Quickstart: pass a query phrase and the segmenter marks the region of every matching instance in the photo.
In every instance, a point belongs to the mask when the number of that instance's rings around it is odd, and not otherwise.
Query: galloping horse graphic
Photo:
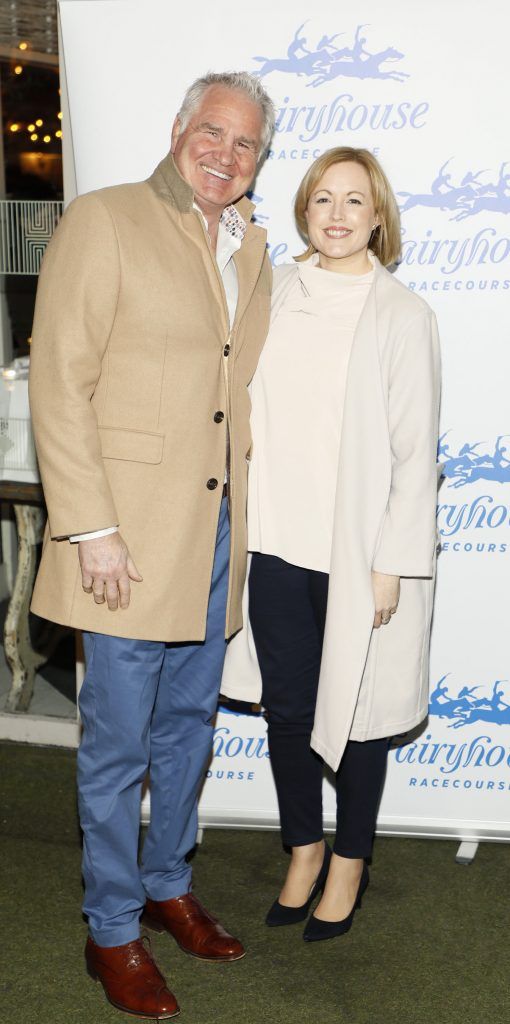
[[[482,183],[479,176],[486,173],[488,169],[468,171],[457,186],[451,183],[451,174],[446,169],[452,158],[448,159],[440,169],[433,182],[429,193],[411,193],[403,190],[396,194],[404,200],[399,206],[402,213],[419,206],[449,211],[454,214],[449,220],[460,221],[482,212],[510,214],[510,174],[506,173],[507,161],[501,165],[497,182]]]
[[[485,443],[480,441],[472,444],[464,444],[460,449],[457,455],[451,453],[449,445],[443,441],[447,434],[443,434],[439,441],[438,456],[442,476],[452,481],[448,486],[457,489],[479,480],[494,481],[503,484],[510,482],[510,466],[509,447],[501,442],[510,435],[501,435],[497,437],[492,453],[488,452],[480,454],[475,450]]]
[[[380,79],[391,79],[401,82],[410,76],[402,71],[382,70],[381,65],[388,61],[397,61],[403,58],[404,54],[392,47],[387,47],[386,49],[362,59],[355,61],[342,58],[333,60],[328,69],[317,76],[309,85],[313,87],[317,87],[327,81],[333,80],[341,76],[355,77],[361,79],[373,78]]]
[[[306,22],[297,29],[293,39],[287,50],[287,56],[283,58],[269,58],[257,55],[253,59],[258,62],[262,63],[262,67],[254,73],[256,77],[264,77],[274,71],[297,74],[298,76],[314,74],[316,66],[320,66],[328,62],[335,51],[333,47],[334,40],[338,38],[338,34],[331,36],[324,35],[319,42],[315,51],[308,50],[306,46],[306,38],[300,35]]]
[[[510,704],[504,699],[506,695],[503,684],[508,680],[495,680],[490,695],[475,698],[474,693],[482,688],[478,685],[462,687],[457,695],[451,695],[445,681],[448,677],[448,673],[438,681],[430,696],[429,715],[452,719],[449,728],[457,729],[478,721],[484,721],[502,725],[510,724]]]
[[[261,78],[275,71],[314,78],[308,85],[315,87],[342,76],[360,78],[391,79],[402,81],[409,76],[403,72],[382,69],[381,65],[388,61],[401,61],[405,55],[392,46],[373,55],[366,47],[367,39],[360,32],[367,26],[358,24],[354,37],[353,44],[339,49],[334,46],[335,41],[342,33],[321,36],[315,48],[309,48],[307,38],[302,35],[306,22],[297,29],[284,57],[254,56],[254,60],[262,65],[254,74]]]

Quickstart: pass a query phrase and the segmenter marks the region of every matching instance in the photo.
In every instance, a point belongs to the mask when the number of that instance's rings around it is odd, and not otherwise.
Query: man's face
[[[176,165],[181,175],[193,188],[196,202],[206,217],[219,217],[225,207],[244,195],[253,179],[260,149],[263,123],[261,108],[242,92],[222,86],[213,85],[207,89],[197,110],[192,115],[189,123],[181,135],[179,118],[174,123],[172,134],[172,151]]]

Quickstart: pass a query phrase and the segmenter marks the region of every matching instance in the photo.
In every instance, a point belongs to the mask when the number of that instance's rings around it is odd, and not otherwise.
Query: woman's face
[[[324,269],[354,274],[367,272],[371,266],[367,254],[368,243],[374,227],[379,223],[374,207],[369,176],[364,166],[350,161],[333,164],[324,174],[311,194],[306,212],[309,239],[319,255],[319,265]]]

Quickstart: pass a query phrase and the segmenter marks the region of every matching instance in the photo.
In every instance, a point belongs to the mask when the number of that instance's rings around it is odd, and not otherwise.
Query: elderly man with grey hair
[[[264,232],[251,222],[252,205],[245,197],[274,129],[274,107],[259,81],[245,73],[210,74],[191,85],[173,125],[171,151],[146,182],[107,188],[78,198],[70,205],[47,250],[40,278],[33,335],[30,390],[33,422],[49,521],[32,605],[36,614],[83,630],[87,670],[80,698],[83,736],[78,758],[79,807],[83,836],[84,910],[89,919],[86,966],[117,1008],[142,1016],[166,1020],[180,1011],[140,934],[140,918],[149,928],[170,933],[185,952],[208,961],[233,961],[245,955],[241,942],[229,935],[191,892],[191,869],[186,858],[196,838],[198,794],[210,753],[226,640],[242,626],[241,597],[246,567],[246,476],[251,444],[248,389],[268,327],[271,275]],[[139,866],[137,858],[141,789],[148,770],[151,778],[151,821]]]

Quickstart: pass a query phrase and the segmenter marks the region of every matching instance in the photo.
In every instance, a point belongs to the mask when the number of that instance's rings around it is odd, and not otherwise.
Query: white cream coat
[[[428,659],[435,573],[437,476],[436,463],[440,385],[439,343],[435,318],[427,304],[404,286],[376,261],[374,281],[355,333],[348,370],[338,472],[327,616],[315,720],[311,744],[333,770],[337,769],[348,739],[365,740],[392,735],[411,729],[426,717],[428,705]],[[240,700],[260,702],[261,680],[252,637],[248,626],[229,643],[221,693]],[[401,576],[401,594],[398,610],[388,625],[373,631],[374,604],[370,570]],[[271,317],[275,318],[298,271],[293,264],[275,272]]]

